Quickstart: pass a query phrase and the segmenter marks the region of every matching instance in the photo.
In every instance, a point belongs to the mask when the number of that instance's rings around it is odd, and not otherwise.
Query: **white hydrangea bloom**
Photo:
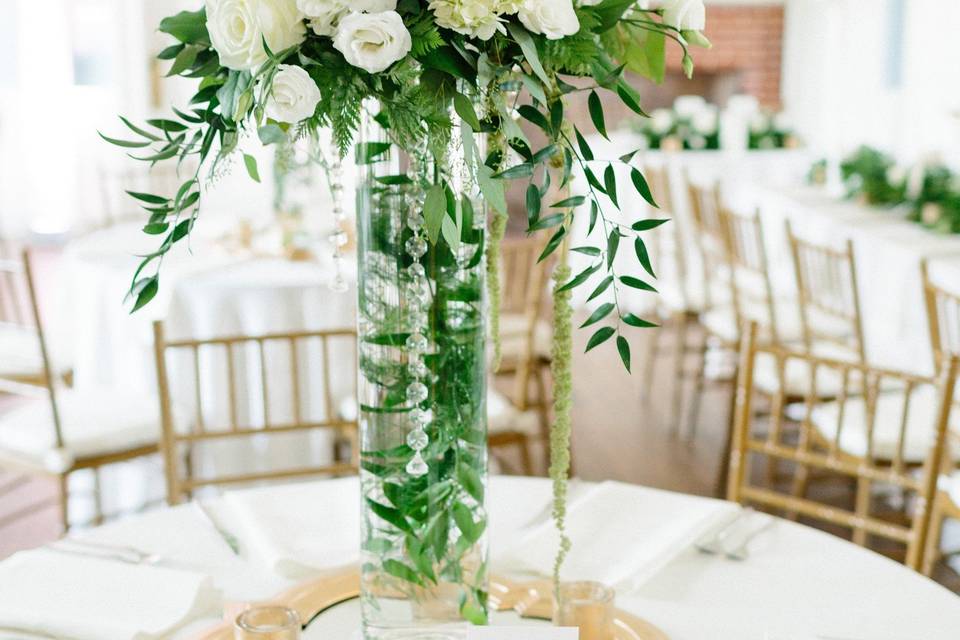
[[[434,13],[437,25],[465,35],[483,40],[489,40],[497,32],[506,33],[502,15],[509,13],[515,13],[521,2],[514,0],[431,0],[429,6]]]

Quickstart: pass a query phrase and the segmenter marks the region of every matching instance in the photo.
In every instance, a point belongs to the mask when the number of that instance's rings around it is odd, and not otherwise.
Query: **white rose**
[[[412,39],[400,15],[393,10],[379,13],[352,13],[341,20],[334,38],[334,47],[340,51],[348,62],[371,73],[378,73],[384,71],[394,63],[404,58],[412,48]]]
[[[293,65],[279,65],[278,71],[274,77],[273,82],[266,105],[266,113],[268,117],[280,122],[295,124],[313,116],[321,97],[320,92],[315,82],[303,68]]]
[[[525,27],[532,32],[537,33],[554,40],[573,35],[579,32],[580,26],[579,21],[575,12],[572,0],[524,0],[518,11],[518,17]]]
[[[496,32],[507,33],[501,15],[514,7],[505,5],[502,0],[430,0],[429,9],[433,11],[438,26],[472,37],[478,38],[485,41],[490,39]]]
[[[237,70],[253,70],[268,59],[263,45],[264,39],[272,51],[278,52],[301,43],[305,38],[306,30],[303,23],[303,16],[298,9],[295,0],[205,0],[208,30],[213,47],[218,52],[222,66]]]
[[[703,0],[662,0],[660,6],[664,11],[663,22],[680,30],[703,31],[706,25],[706,9]]]

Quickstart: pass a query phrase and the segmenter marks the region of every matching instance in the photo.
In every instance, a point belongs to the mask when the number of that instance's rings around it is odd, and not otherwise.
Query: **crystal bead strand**
[[[429,370],[424,361],[424,356],[430,345],[425,335],[429,326],[428,310],[430,302],[430,293],[425,270],[421,260],[429,248],[424,230],[423,199],[410,193],[407,199],[408,209],[407,225],[413,234],[406,242],[405,249],[413,261],[406,271],[407,278],[406,297],[409,312],[410,334],[405,344],[408,354],[408,372],[412,379],[406,390],[408,402],[414,407],[410,414],[413,429],[408,433],[407,443],[414,452],[414,456],[406,466],[407,473],[415,477],[425,475],[429,470],[422,453],[429,443],[429,437],[425,430],[433,418],[432,411],[422,406],[429,396],[429,390],[425,383],[429,375]]]
[[[330,289],[336,292],[346,292],[349,287],[343,274],[343,248],[348,242],[348,237],[343,227],[346,217],[343,205],[344,188],[343,183],[343,168],[339,153],[331,141],[329,149],[329,159],[326,163],[329,185],[332,201],[332,211],[334,230],[329,237],[333,250],[334,276],[330,283]]]

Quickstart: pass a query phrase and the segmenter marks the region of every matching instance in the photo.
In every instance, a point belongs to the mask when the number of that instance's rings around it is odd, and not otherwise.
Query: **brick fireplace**
[[[745,93],[755,96],[764,107],[775,109],[781,105],[781,79],[784,21],[784,6],[778,3],[762,4],[739,4],[707,5],[707,35],[714,45],[711,50],[694,49],[696,71],[692,87],[682,76],[680,53],[676,47],[669,47],[668,68],[669,77],[662,88],[668,90],[675,87],[683,93],[697,93],[699,87],[707,97],[722,103],[732,93]]]

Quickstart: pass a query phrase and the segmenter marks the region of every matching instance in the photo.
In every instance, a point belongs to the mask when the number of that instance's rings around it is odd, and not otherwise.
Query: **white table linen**
[[[736,505],[718,501],[705,501],[692,496],[648,490],[641,502],[634,486],[613,482],[606,482],[592,488],[570,502],[567,510],[568,536],[573,545],[565,569],[566,578],[573,580],[595,580],[611,585],[621,591],[632,591],[705,533],[736,510]],[[559,537],[552,522],[548,521],[534,528],[494,557],[495,567],[542,576],[551,574]],[[630,541],[643,542],[630,554],[623,554],[623,544]],[[636,500],[643,508],[625,508]]]
[[[215,611],[221,602],[210,578],[202,574],[163,567],[131,564],[109,559],[75,555],[49,549],[38,549],[17,553],[0,565],[0,629],[18,630],[72,640],[149,640],[167,638],[186,622]],[[0,637],[16,631],[0,631]]]
[[[350,566],[359,563],[360,535],[360,506],[355,478],[344,478],[321,483],[301,484],[229,492],[224,495],[223,505],[238,525],[236,535],[247,544],[249,553],[262,560],[267,570],[286,578],[296,579],[313,575],[320,571]],[[352,520],[357,526],[343,526]],[[304,531],[311,531],[311,536],[304,536]]]
[[[750,544],[750,557],[743,563],[701,554],[688,547],[670,553],[671,559],[634,590],[620,590],[617,605],[650,621],[674,640],[810,640],[824,637],[857,640],[953,640],[960,625],[960,597],[897,563],[835,537],[791,522],[779,521]],[[191,504],[108,525],[89,533],[93,539],[132,544],[151,552],[166,553],[180,565],[198,567],[210,574],[229,602],[269,597],[295,582],[265,571],[262,558],[253,556],[242,539],[243,555],[237,558],[203,526]],[[542,479],[493,477],[489,490],[490,536],[495,571],[510,570],[498,565],[498,556],[535,527],[550,497],[550,482]],[[688,504],[693,512],[717,502],[638,487],[623,487],[622,508],[606,526],[617,528],[640,512],[647,522],[674,517],[680,504]],[[358,622],[354,603],[322,615],[307,631],[305,638],[352,638]],[[318,486],[308,506],[289,504],[291,510],[309,508],[323,511],[328,520],[346,528],[356,528],[355,511],[337,510],[336,505],[319,502],[326,491]],[[610,539],[625,559],[644,552],[651,541],[646,535]],[[242,530],[222,500],[208,505],[220,525],[237,535]],[[197,621],[173,639],[185,639],[217,622],[216,616]],[[318,535],[316,531],[300,530],[306,541]],[[356,483],[350,490],[359,502],[359,489]],[[309,488],[298,499],[309,498]]]

